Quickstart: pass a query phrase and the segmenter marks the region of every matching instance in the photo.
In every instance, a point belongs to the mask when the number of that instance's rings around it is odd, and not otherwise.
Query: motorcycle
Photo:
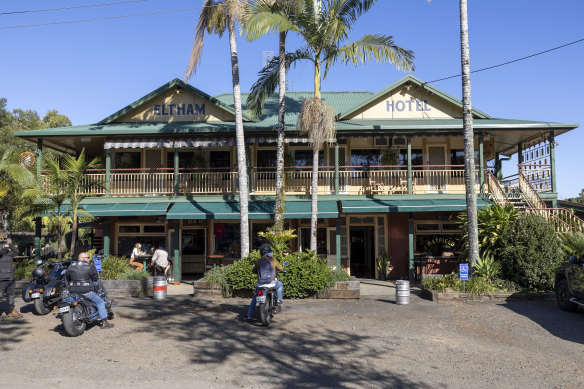
[[[81,294],[70,294],[67,289],[63,291],[63,299],[57,305],[63,326],[67,334],[72,337],[80,336],[84,333],[88,325],[99,320],[99,314],[97,308],[94,304]],[[112,309],[113,301],[107,297],[107,293],[101,282],[94,284],[94,288],[99,296],[105,301],[105,305],[108,315],[108,320],[112,320],[114,316]]]
[[[256,297],[256,301],[259,305],[260,317],[263,326],[268,326],[271,322],[273,316],[281,311],[281,305],[277,305],[276,277],[270,284],[261,284],[257,286],[257,290],[255,293]],[[286,261],[282,264],[285,267],[289,266],[290,262]]]
[[[57,303],[61,300],[63,291],[66,287],[65,275],[67,267],[70,263],[69,261],[53,262],[44,262],[40,260],[36,262],[37,267],[32,270],[33,280],[22,289],[22,297],[25,302],[29,302],[34,301],[34,308],[36,313],[40,315],[47,315]]]

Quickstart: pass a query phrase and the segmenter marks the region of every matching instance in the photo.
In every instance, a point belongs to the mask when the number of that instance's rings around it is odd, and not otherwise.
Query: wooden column
[[[174,196],[178,196],[179,182],[179,153],[177,148],[175,146],[174,151],[173,159],[174,169],[174,174],[173,178],[174,182],[174,188],[173,190]]]
[[[411,212],[408,219],[408,242],[409,250],[408,248],[409,268],[409,277],[410,281],[414,281],[415,277],[414,268],[414,223],[413,214]]]
[[[485,173],[484,147],[484,138],[482,133],[480,134],[479,135],[479,167],[480,171],[479,175],[480,181],[480,193],[484,193]]]
[[[178,220],[175,224],[174,246],[173,261],[174,285],[179,285],[181,280],[182,273],[181,268],[181,262],[179,246],[180,248],[179,224]]]
[[[111,186],[111,175],[110,177],[111,171],[111,150],[106,148],[105,153],[105,186],[106,184],[105,191],[105,196],[108,197],[110,196]]]
[[[35,236],[34,240],[35,254],[35,259],[40,261],[41,257],[41,247],[42,225],[42,217],[35,217]],[[43,146],[42,139],[37,139],[37,146],[36,155],[37,153],[36,162],[36,171],[37,181],[41,182],[42,168],[43,161],[42,156]]]
[[[334,158],[335,162],[334,175],[334,189],[335,195],[339,195],[339,147],[338,142],[335,142],[334,147]]]
[[[413,190],[412,189],[412,167],[411,146],[411,139],[409,136],[407,139],[407,186],[408,194],[412,194]]]

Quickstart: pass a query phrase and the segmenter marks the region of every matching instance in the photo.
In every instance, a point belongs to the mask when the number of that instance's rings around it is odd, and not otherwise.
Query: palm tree
[[[477,204],[475,185],[474,139],[473,130],[471,95],[470,66],[468,32],[467,0],[460,0],[460,25],[461,47],[462,84],[463,98],[463,116],[465,181],[466,202],[468,226],[469,256],[470,269],[471,273],[479,257],[478,233]]]
[[[63,166],[67,173],[67,199],[71,208],[72,222],[70,253],[72,256],[75,251],[75,246],[77,241],[78,225],[78,218],[79,214],[90,217],[92,216],[80,206],[81,201],[87,197],[91,196],[91,192],[95,190],[96,186],[96,182],[89,180],[83,178],[89,169],[96,169],[101,168],[101,161],[99,157],[93,158],[91,161],[87,162],[85,154],[85,149],[82,150],[77,158],[68,154],[63,156]]]
[[[277,13],[271,17],[275,30],[285,29],[299,34],[305,42],[305,47],[286,55],[285,66],[287,70],[295,61],[308,60],[314,64],[314,97],[304,101],[299,120],[300,132],[308,134],[313,151],[311,236],[310,250],[316,250],[316,238],[318,183],[318,153],[325,140],[334,138],[335,134],[333,112],[320,98],[321,80],[325,78],[330,68],[338,62],[360,65],[374,60],[378,62],[388,62],[400,69],[408,71],[413,70],[413,52],[403,49],[395,44],[392,37],[378,34],[367,34],[357,41],[347,43],[348,35],[357,19],[364,13],[370,10],[376,0],[330,0],[323,4],[318,0],[301,0],[296,13],[288,15]],[[250,108],[261,112],[265,99],[274,92],[276,84],[275,79],[281,61],[273,59],[260,71],[260,77],[253,87],[248,101]],[[324,74],[321,73],[324,65]]]
[[[184,78],[186,82],[196,70],[202,54],[205,31],[209,33],[215,33],[221,37],[227,28],[229,38],[231,58],[233,91],[235,115],[236,133],[237,160],[239,184],[240,219],[240,234],[241,258],[246,257],[249,253],[248,198],[245,145],[243,127],[239,73],[239,68],[235,34],[235,20],[243,14],[246,3],[239,0],[226,0],[220,1],[204,0],[197,25],[193,47],[188,67]]]
[[[279,95],[278,102],[277,160],[276,167],[276,198],[274,210],[274,227],[276,231],[283,232],[284,194],[283,184],[284,162],[285,99],[286,69],[285,65],[286,51],[286,38],[288,29],[294,28],[294,24],[280,25],[276,25],[272,23],[272,16],[279,14],[286,18],[290,18],[299,8],[300,0],[257,0],[253,6],[248,8],[248,13],[245,19],[245,29],[246,37],[250,40],[254,40],[275,29],[279,33],[278,82]],[[258,112],[256,105],[256,110],[252,112],[252,115],[261,115],[261,108]]]

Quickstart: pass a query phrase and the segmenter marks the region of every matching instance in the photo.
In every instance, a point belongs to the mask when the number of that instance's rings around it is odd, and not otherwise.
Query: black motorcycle
[[[32,270],[33,280],[22,289],[22,297],[25,302],[29,302],[34,301],[35,312],[40,315],[47,315],[52,309],[62,298],[61,294],[66,287],[65,275],[67,267],[70,263],[69,261],[53,262],[44,262],[40,261],[36,261],[37,267]]]
[[[270,284],[261,284],[257,286],[257,292],[255,292],[256,297],[256,301],[259,305],[260,314],[260,318],[263,326],[268,326],[271,322],[273,316],[281,311],[281,305],[277,305],[277,298],[276,277]],[[289,266],[289,262],[285,261],[282,265],[285,267]]]
[[[88,325],[99,320],[99,314],[97,308],[94,304],[81,294],[71,293],[71,295],[67,289],[63,291],[63,298],[57,305],[63,326],[67,334],[72,337],[81,336],[84,332]],[[108,298],[107,293],[101,282],[93,284],[97,294],[105,301],[105,306],[108,313],[108,320],[112,320],[114,316],[112,309],[112,300]]]

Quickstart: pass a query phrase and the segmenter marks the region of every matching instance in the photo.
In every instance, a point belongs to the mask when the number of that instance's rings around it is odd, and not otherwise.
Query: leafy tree
[[[533,214],[521,214],[509,227],[502,237],[501,264],[503,278],[515,282],[525,289],[535,291],[549,290],[553,289],[556,268],[563,260],[561,242],[553,227],[547,223],[543,217]]]
[[[241,101],[238,57],[235,34],[235,21],[242,16],[246,2],[238,0],[226,0],[222,1],[204,0],[202,4],[202,9],[198,20],[193,47],[188,67],[184,79],[188,80],[196,70],[202,54],[205,30],[209,33],[215,33],[221,37],[227,28],[231,55],[233,94],[234,102],[236,133],[237,161],[239,184],[240,226],[240,234],[241,258],[246,257],[249,253],[249,239],[247,170]]]

